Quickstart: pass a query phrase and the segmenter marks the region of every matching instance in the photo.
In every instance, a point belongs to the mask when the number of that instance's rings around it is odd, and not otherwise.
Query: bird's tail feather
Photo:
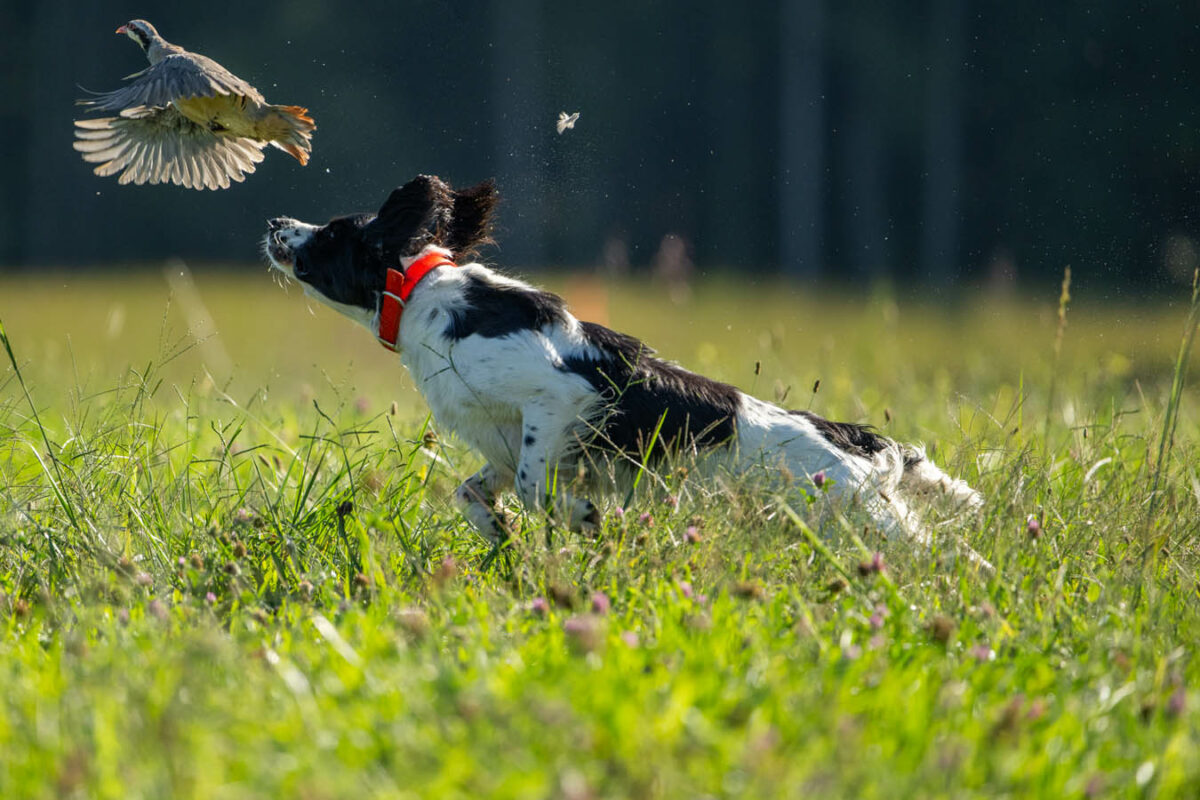
[[[316,127],[306,108],[297,106],[272,105],[271,109],[272,113],[268,119],[269,133],[271,144],[289,154],[303,165],[307,164],[311,150],[311,136]]]

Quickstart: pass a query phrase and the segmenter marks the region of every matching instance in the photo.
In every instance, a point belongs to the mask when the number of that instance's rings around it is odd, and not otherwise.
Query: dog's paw
[[[574,531],[595,539],[599,535],[601,528],[601,515],[599,509],[588,499],[576,499],[570,515],[570,522],[569,527]]]
[[[462,508],[463,515],[482,537],[494,545],[502,544],[510,540],[513,526],[511,516],[501,508],[491,508],[479,503],[473,503]]]
[[[490,514],[488,519],[483,526],[475,526],[481,535],[493,545],[501,545],[509,541],[512,535],[512,519],[506,512],[497,511]]]

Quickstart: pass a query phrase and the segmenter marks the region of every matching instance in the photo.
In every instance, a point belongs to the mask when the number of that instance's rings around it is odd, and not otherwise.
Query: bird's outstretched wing
[[[257,103],[265,103],[263,96],[251,85],[230,72],[213,60],[201,55],[187,52],[168,55],[157,63],[129,77],[132,82],[116,91],[97,93],[92,98],[76,101],[81,105],[86,105],[97,111],[118,111],[142,106],[149,107],[164,106],[178,98],[224,95],[242,95]]]
[[[227,188],[231,181],[242,182],[244,174],[253,173],[264,157],[261,151],[265,144],[246,138],[221,137],[186,118],[171,106],[161,107],[137,107],[125,110],[117,117],[76,120],[74,149],[82,153],[84,161],[100,164],[94,169],[95,175],[106,176],[120,173],[119,184],[172,183],[195,189]]]

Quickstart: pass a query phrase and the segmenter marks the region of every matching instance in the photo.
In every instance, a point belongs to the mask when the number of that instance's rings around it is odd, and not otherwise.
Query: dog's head
[[[273,266],[302,283],[308,291],[327,304],[354,317],[363,318],[364,311],[374,315],[385,287],[387,269],[403,269],[402,259],[414,257],[430,244],[450,250],[455,258],[468,258],[482,245],[489,242],[491,219],[499,195],[492,180],[458,192],[437,177],[422,175],[392,192],[377,214],[355,214],[336,218],[321,227],[284,217],[269,220],[263,248]]]

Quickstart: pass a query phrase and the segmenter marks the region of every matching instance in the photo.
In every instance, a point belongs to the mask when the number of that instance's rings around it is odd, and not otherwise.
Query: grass
[[[1193,648],[1200,637],[1200,393],[1187,385],[1189,309],[1095,303],[1078,273],[1060,353],[1055,297],[928,300],[806,294],[789,285],[706,284],[672,314],[658,287],[567,279],[557,285],[592,315],[644,337],[671,358],[789,405],[877,425],[894,437],[925,441],[941,464],[983,490],[988,502],[977,519],[938,519],[943,542],[930,554],[874,538],[853,514],[817,535],[803,492],[766,498],[751,487],[691,482],[681,470],[664,471],[623,515],[610,505],[600,539],[576,538],[529,514],[513,553],[496,559],[448,504],[451,488],[478,465],[475,456],[436,431],[403,374],[364,331],[275,287],[258,271],[166,284],[160,277],[4,279],[0,311],[13,357],[0,375],[0,797],[564,797],[1194,796],[1200,788],[1200,671]],[[952,556],[951,538],[960,535],[998,567],[991,576]]]

